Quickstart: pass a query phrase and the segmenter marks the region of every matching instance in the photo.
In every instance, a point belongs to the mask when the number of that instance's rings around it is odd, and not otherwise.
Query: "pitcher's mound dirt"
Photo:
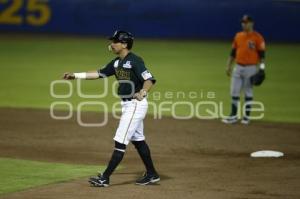
[[[44,186],[16,193],[5,195],[0,198],[13,199],[72,199],[76,198],[85,199],[98,198],[147,199],[160,198],[171,199],[175,198],[216,199],[237,198],[235,199],[255,198],[259,199],[270,198],[284,199],[289,198],[300,199],[300,124],[281,124],[254,122],[248,126],[239,124],[233,125],[224,125],[220,121],[188,120],[176,120],[169,118],[154,120],[149,116],[145,121],[145,134],[153,156],[154,161],[162,179],[159,185],[149,186],[140,186],[134,185],[135,179],[141,175],[144,170],[142,163],[133,146],[129,145],[122,164],[125,168],[113,174],[111,178],[111,186],[107,188],[94,188],[89,186],[86,178],[69,182]],[[56,162],[105,165],[109,160],[114,144],[112,140],[118,121],[110,117],[107,126],[95,128],[79,127],[75,119],[61,121],[51,119],[48,110],[0,108],[0,157],[5,157]],[[259,150],[277,150],[286,153],[283,158],[256,159],[250,158],[249,153]],[[101,121],[101,115],[97,113],[84,113],[84,121]]]

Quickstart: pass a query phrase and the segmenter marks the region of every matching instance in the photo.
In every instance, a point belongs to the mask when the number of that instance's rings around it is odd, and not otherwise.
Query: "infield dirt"
[[[147,186],[138,186],[133,183],[145,170],[133,146],[129,145],[122,164],[124,168],[114,173],[111,178],[111,186],[107,188],[91,188],[87,182],[88,177],[68,182],[43,186],[20,192],[2,196],[1,199],[63,199],[120,198],[124,199],[141,198],[147,199],[160,198],[171,199],[175,198],[216,199],[276,198],[280,199],[293,198],[300,199],[300,124],[289,124],[254,122],[248,126],[240,124],[232,125],[226,125],[216,120],[177,120],[166,117],[160,120],[153,120],[150,115],[145,121],[145,132],[147,141],[150,147],[155,164],[161,176],[161,181],[159,185]],[[48,110],[0,108],[0,157],[6,157],[41,161],[101,165],[106,165],[110,157],[114,144],[112,139],[119,120],[109,117],[107,126],[95,128],[85,128],[78,125],[75,119],[61,121],[52,119]],[[255,150],[279,150],[285,153],[284,158],[250,158],[249,154]],[[84,113],[84,120],[89,121],[101,120],[101,113]]]

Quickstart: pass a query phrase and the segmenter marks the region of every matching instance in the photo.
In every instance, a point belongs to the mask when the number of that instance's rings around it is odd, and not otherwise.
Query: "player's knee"
[[[144,140],[142,141],[132,141],[132,143],[135,147],[137,149],[141,148],[146,145],[147,145],[145,141]]]
[[[115,142],[115,150],[123,152],[125,152],[126,148],[126,145],[118,142],[116,140]]]

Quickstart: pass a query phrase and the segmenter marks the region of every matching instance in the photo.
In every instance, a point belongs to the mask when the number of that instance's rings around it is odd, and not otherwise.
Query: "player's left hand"
[[[68,80],[76,79],[75,78],[75,77],[74,73],[66,72],[65,74],[64,72],[63,79]]]
[[[229,78],[230,77],[232,72],[232,68],[231,67],[227,67],[226,70],[226,74]]]
[[[138,100],[141,101],[147,96],[147,91],[143,89],[141,89],[140,92],[134,94],[133,98]]]

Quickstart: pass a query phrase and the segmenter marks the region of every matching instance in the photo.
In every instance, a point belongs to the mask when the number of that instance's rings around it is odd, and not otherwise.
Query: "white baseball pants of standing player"
[[[143,121],[146,115],[148,107],[148,103],[146,98],[142,99],[144,100],[139,101],[135,99],[133,99],[130,101],[121,101],[122,110],[122,114],[120,120],[114,139],[116,141],[123,144],[128,145],[130,141],[141,141],[145,140],[144,131]]]

